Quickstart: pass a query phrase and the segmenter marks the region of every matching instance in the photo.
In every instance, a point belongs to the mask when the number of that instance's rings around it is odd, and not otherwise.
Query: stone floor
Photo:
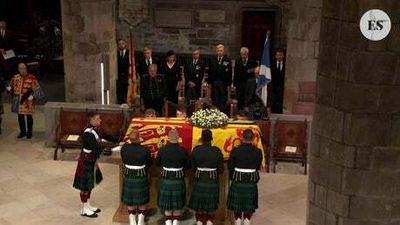
[[[52,160],[52,149],[44,147],[44,123],[43,112],[40,106],[34,117],[34,138],[30,140],[16,140],[17,124],[16,115],[10,113],[9,105],[5,105],[6,113],[3,120],[3,134],[0,138],[0,225],[52,225],[59,224],[68,225],[85,224],[89,225],[112,224],[112,217],[117,207],[118,199],[117,193],[118,189],[118,169],[116,165],[104,163],[101,164],[105,179],[102,184],[94,189],[92,202],[104,210],[97,219],[84,218],[78,215],[79,201],[78,192],[71,187],[76,164],[77,153],[71,160],[64,157],[57,161]],[[253,220],[253,225],[304,225],[306,217],[307,176],[301,175],[301,166],[289,164],[280,164],[278,168],[278,173],[272,174],[262,173],[259,188],[259,208]],[[186,221],[181,224],[195,224],[191,221]]]

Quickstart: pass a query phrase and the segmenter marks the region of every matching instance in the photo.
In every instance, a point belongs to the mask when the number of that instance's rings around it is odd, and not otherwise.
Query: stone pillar
[[[309,99],[300,99],[299,95],[302,84],[306,85],[310,83],[315,83],[317,74],[319,38],[320,31],[321,17],[322,0],[308,0],[306,1],[291,1],[291,7],[288,32],[287,37],[287,49],[286,66],[284,98],[284,113],[307,114],[312,114],[314,103],[314,95]],[[307,108],[306,110],[301,108]]]
[[[364,0],[323,0],[320,42],[320,57],[317,81],[317,97],[313,125],[312,143],[310,155],[310,168],[307,225],[388,225],[400,224],[400,63],[400,31],[399,27],[400,15],[400,1]],[[363,37],[359,29],[359,20],[362,14],[370,9],[382,9],[390,16],[392,23],[391,33],[383,40],[377,42],[369,41]]]
[[[64,49],[65,82],[66,98],[66,102],[84,102],[101,103],[101,81],[100,64],[103,56],[105,56],[107,66],[106,76],[106,81],[109,85],[111,103],[115,102],[116,78],[117,74],[116,51],[115,0],[82,0],[78,1],[74,0],[61,0]]]

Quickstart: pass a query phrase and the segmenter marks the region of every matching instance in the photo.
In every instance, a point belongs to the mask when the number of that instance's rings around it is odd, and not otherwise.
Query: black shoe
[[[94,213],[90,215],[86,214],[81,214],[81,216],[92,218],[96,218],[99,216],[95,213]]]
[[[17,137],[17,139],[20,139],[26,136],[26,133],[21,132]]]
[[[31,139],[32,137],[32,133],[27,133],[26,137],[28,138],[26,139]]]
[[[96,212],[96,214],[101,212],[101,210],[102,209],[98,208],[94,211],[95,214]]]

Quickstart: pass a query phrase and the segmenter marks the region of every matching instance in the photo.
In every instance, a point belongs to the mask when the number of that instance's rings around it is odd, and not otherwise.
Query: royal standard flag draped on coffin
[[[212,144],[220,148],[223,154],[225,160],[229,159],[229,155],[233,148],[240,144],[243,136],[243,131],[248,128],[251,128],[255,134],[254,145],[261,149],[262,149],[262,145],[261,140],[259,129],[257,125],[243,124],[238,123],[234,124],[230,122],[226,127],[222,128],[212,129],[211,130],[213,134],[213,140]],[[200,139],[202,130],[201,128],[193,127],[193,134],[192,147],[196,146],[200,144]]]
[[[133,118],[131,122],[126,134],[128,135],[131,132],[132,128],[138,128],[140,133],[141,139],[141,144],[147,146],[150,150],[152,157],[156,157],[158,152],[159,148],[163,146],[167,143],[168,139],[168,134],[170,130],[176,128],[178,131],[180,137],[179,142],[181,146],[188,150],[190,154],[192,147],[192,127],[190,123],[183,119],[175,118],[171,118],[167,119],[163,118]],[[127,142],[129,137],[125,136],[124,141]]]
[[[201,144],[200,140],[201,136],[202,128],[194,127],[187,121],[185,119],[177,118],[133,118],[131,122],[126,134],[128,135],[134,127],[139,129],[141,137],[141,143],[150,149],[152,157],[156,157],[158,152],[159,148],[166,144],[168,140],[168,134],[170,130],[176,128],[180,136],[179,141],[180,145],[189,151],[189,155],[195,146]],[[255,134],[254,145],[263,150],[259,127],[254,123],[250,121],[236,121],[228,123],[228,125],[222,128],[210,129],[213,134],[213,140],[212,144],[220,148],[225,160],[229,160],[229,155],[233,148],[239,145],[242,139],[243,131],[248,128],[252,129]],[[129,142],[127,135],[124,140],[125,142]],[[265,166],[265,156],[263,159],[263,166]]]

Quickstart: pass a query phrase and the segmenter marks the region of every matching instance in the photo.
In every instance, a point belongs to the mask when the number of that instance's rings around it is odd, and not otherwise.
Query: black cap
[[[212,136],[212,132],[210,130],[206,129],[204,130],[202,130],[201,140],[204,142],[208,142],[212,141],[213,137]]]

